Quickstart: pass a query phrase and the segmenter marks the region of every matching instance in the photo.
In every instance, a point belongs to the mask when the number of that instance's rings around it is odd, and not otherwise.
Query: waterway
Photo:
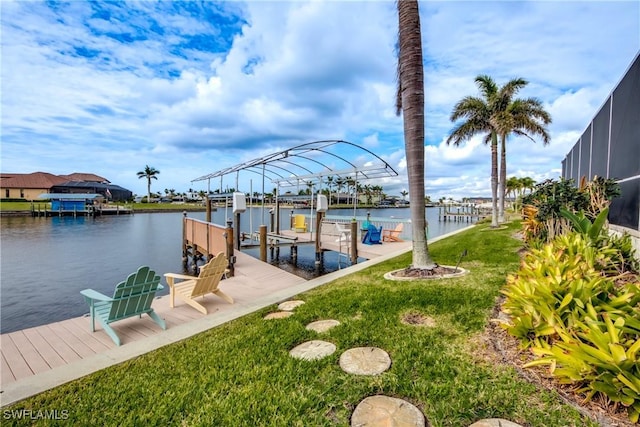
[[[182,237],[182,212],[90,217],[33,218],[29,217],[0,217],[0,332],[4,333],[84,315],[89,309],[80,293],[81,289],[92,288],[109,296],[113,293],[114,286],[141,265],[148,265],[159,274],[182,271],[181,241]],[[297,264],[292,264],[289,251],[283,247],[278,258],[271,262],[303,277],[310,278],[318,273],[314,266],[315,256],[313,245],[299,246]],[[468,225],[456,222],[439,222],[437,208],[427,208],[427,218],[429,222],[429,239]],[[251,208],[241,216],[241,231],[248,232],[269,221],[269,212],[260,208]],[[371,209],[371,218],[410,219],[409,209]],[[326,253],[320,275],[345,266],[346,261],[336,253]],[[327,212],[332,216],[366,217],[367,210],[340,209]],[[230,209],[219,208],[212,215],[212,222],[223,225],[232,215]],[[282,209],[280,223],[282,229],[288,228],[291,209]],[[204,220],[205,212],[193,212],[188,217]],[[310,214],[309,210],[295,210],[294,213]],[[168,293],[167,286],[159,295]],[[258,251],[249,251],[254,257]]]

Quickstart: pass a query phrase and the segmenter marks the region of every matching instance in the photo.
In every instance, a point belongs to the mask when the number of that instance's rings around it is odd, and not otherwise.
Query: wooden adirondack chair
[[[151,305],[157,291],[164,289],[160,282],[161,278],[146,266],[142,266],[136,272],[129,275],[127,279],[116,286],[113,297],[109,297],[92,289],[86,289],[81,292],[90,307],[91,323],[91,330],[95,333],[95,320],[97,319],[105,331],[119,347],[120,339],[109,324],[116,321],[146,313],[163,329],[166,329],[166,324],[154,311]]]
[[[376,228],[373,224],[369,224],[368,229],[366,233],[363,238],[362,243],[370,245],[375,244],[382,244],[381,240],[382,226],[380,228]]]
[[[293,229],[297,232],[305,232],[307,231],[307,227],[306,218],[303,214],[298,214],[294,216],[294,222]]]
[[[212,293],[220,297],[231,304],[234,303],[233,299],[221,291],[218,286],[227,269],[227,259],[224,253],[220,252],[212,259],[208,263],[201,267],[198,277],[174,273],[168,273],[164,274],[170,289],[170,306],[175,307],[175,297],[177,296],[196,309],[206,315],[208,309],[194,299],[199,297],[203,297],[207,294]],[[183,281],[176,283],[176,279]]]
[[[398,242],[403,240],[399,237],[403,229],[403,223],[398,223],[395,228],[394,230],[383,230],[382,236],[382,240],[384,241],[391,242]]]

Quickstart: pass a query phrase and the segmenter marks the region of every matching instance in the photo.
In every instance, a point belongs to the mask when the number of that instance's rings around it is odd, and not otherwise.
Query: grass
[[[3,212],[14,211],[31,211],[31,202],[13,202],[15,201],[7,202],[4,201],[0,203],[0,212],[5,211]],[[44,206],[44,201],[39,203]],[[36,206],[39,202],[35,202]]]
[[[529,426],[597,426],[560,401],[553,392],[541,390],[519,378],[513,368],[486,363],[475,353],[474,337],[483,331],[507,274],[517,269],[519,242],[510,236],[520,227],[515,222],[506,230],[483,232],[477,227],[429,246],[432,255],[440,264],[455,265],[462,249],[469,250],[461,265],[471,273],[461,278],[434,281],[390,282],[382,278],[385,272],[405,267],[411,262],[411,255],[407,254],[342,278],[298,296],[306,301],[290,318],[266,321],[261,318],[276,308],[271,306],[193,337],[40,394],[4,409],[41,411],[68,410],[70,423],[74,425],[120,425],[315,426],[348,425],[355,406],[368,395],[382,394],[403,398],[419,407],[433,426],[467,426],[482,418],[504,418]],[[380,376],[369,377],[346,374],[337,366],[340,354],[351,347],[374,346],[387,350],[392,360],[392,367]],[[292,347],[311,339],[324,339],[338,346],[335,354],[319,361],[310,362],[293,359],[287,353]],[[304,326],[317,319],[338,319],[342,324],[319,337]],[[436,327],[420,327],[403,324],[400,320],[404,313],[421,313],[435,320]],[[4,425],[21,424],[16,420],[7,420]],[[43,425],[55,423],[44,419]]]

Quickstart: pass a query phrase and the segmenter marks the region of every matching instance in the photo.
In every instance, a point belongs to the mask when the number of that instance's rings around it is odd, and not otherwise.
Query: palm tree
[[[400,193],[403,199],[403,201],[405,200],[407,195],[410,193],[405,190],[402,190]]]
[[[425,193],[424,176],[424,146],[425,142],[424,109],[424,81],[422,47],[419,10],[417,0],[403,0],[397,2],[399,23],[398,58],[397,68],[398,82],[396,101],[396,114],[403,114],[405,148],[409,189],[411,197],[410,209],[412,224],[412,268],[421,269],[434,269],[436,266],[429,254],[426,236],[426,215],[423,199]]]
[[[524,190],[525,189],[530,191],[528,192],[532,192],[535,187],[536,183],[535,180],[530,177],[525,177],[521,178],[521,184]]]
[[[544,145],[548,145],[550,138],[545,126],[551,123],[551,116],[544,109],[541,102],[536,98],[519,99],[511,100],[517,91],[528,84],[526,80],[518,78],[510,81],[500,89],[500,102],[499,109],[496,113],[495,125],[499,134],[501,149],[499,207],[498,222],[504,222],[504,211],[506,184],[506,144],[508,136],[512,133],[526,137],[535,143],[532,135],[537,135],[541,137]]]
[[[350,204],[353,200],[353,196],[356,190],[355,186],[356,182],[354,178],[352,177],[347,177],[345,181],[347,189],[348,197],[348,203]]]
[[[506,180],[506,196],[514,195],[514,210],[518,211],[517,210],[517,199],[519,195],[519,191],[521,187],[521,182],[519,178],[513,176]]]
[[[345,184],[345,179],[339,176],[336,180],[335,183],[336,185],[337,203],[340,204],[340,196],[342,189]]]
[[[147,203],[151,203],[151,190],[150,192],[151,184],[151,179],[157,179],[157,175],[161,172],[154,168],[146,165],[144,170],[136,173],[139,179],[143,177],[147,179]]]
[[[491,143],[491,180],[492,202],[492,227],[498,227],[497,187],[498,183],[498,169],[497,152],[498,142],[497,133],[492,120],[498,95],[498,87],[490,77],[482,75],[476,77],[475,81],[483,96],[482,98],[469,96],[465,97],[456,104],[450,118],[454,122],[461,118],[467,119],[455,127],[445,143],[452,143],[456,146],[478,134],[485,134],[484,143]]]
[[[330,207],[331,203],[331,195],[333,183],[335,178],[332,176],[328,176],[326,180],[329,192],[328,197],[328,204]]]
[[[506,184],[506,139],[509,134],[514,133],[531,138],[528,133],[541,135],[544,141],[548,144],[548,135],[543,125],[550,123],[550,117],[542,107],[540,102],[534,98],[513,100],[513,96],[529,82],[520,78],[513,79],[500,88],[491,77],[484,75],[478,75],[475,80],[483,98],[467,96],[456,104],[451,115],[452,122],[461,118],[467,119],[454,128],[447,140],[447,144],[452,143],[457,146],[463,141],[467,140],[478,134],[486,134],[483,142],[491,144],[492,227],[497,227],[499,221],[504,221],[504,196]],[[501,147],[500,208],[498,211],[498,161],[497,157],[498,137],[500,138]]]

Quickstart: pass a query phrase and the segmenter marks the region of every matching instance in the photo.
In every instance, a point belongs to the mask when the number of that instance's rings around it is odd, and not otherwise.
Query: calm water
[[[91,218],[77,217],[50,218],[0,217],[1,232],[0,237],[0,300],[1,304],[0,331],[4,333],[84,315],[89,309],[79,292],[86,288],[92,288],[107,295],[112,295],[114,286],[141,265],[148,265],[159,274],[182,271],[181,249],[182,227],[182,213],[140,214]],[[285,247],[280,248],[279,257],[271,262],[306,278],[317,275],[315,268],[315,253],[313,245],[300,245],[296,266],[291,265],[290,250]],[[464,226],[468,223],[438,222],[437,209],[428,208],[429,239]],[[253,208],[249,220],[249,211],[241,217],[241,231],[247,231],[269,221],[268,209]],[[371,209],[371,218],[410,218],[409,209]],[[321,273],[331,272],[349,263],[335,252],[327,252]],[[226,218],[231,217],[231,211],[223,208],[213,213],[212,222],[223,225]],[[353,209],[329,210],[330,216],[341,215],[351,218],[354,214]],[[281,211],[281,229],[288,228],[290,209]],[[190,217],[204,220],[205,212],[188,213]],[[366,217],[367,210],[356,210],[356,216]],[[309,214],[309,210],[297,210],[294,212]],[[257,257],[257,251],[246,251]],[[168,293],[166,287],[160,294]]]

